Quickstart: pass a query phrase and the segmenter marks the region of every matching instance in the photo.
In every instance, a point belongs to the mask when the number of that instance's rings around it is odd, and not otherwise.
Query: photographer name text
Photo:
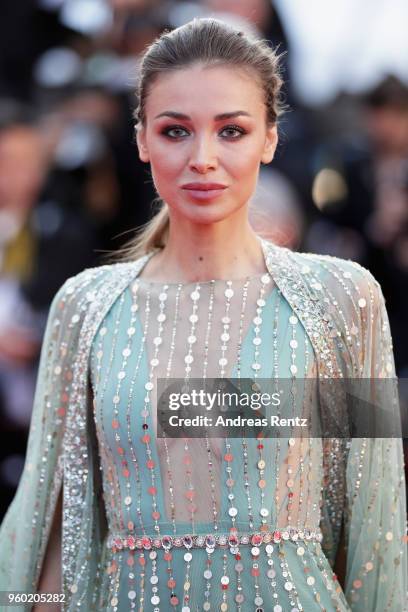
[[[220,415],[215,419],[206,415],[198,415],[194,417],[181,417],[177,415],[171,415],[168,420],[169,425],[173,427],[262,427],[308,427],[308,419],[300,417],[284,418],[277,415],[271,415],[268,417],[243,417],[239,415],[235,417],[228,417]]]

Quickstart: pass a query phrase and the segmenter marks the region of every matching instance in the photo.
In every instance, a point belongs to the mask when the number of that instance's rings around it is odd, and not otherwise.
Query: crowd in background
[[[270,0],[198,0],[194,2],[158,0],[27,0],[5,3],[0,18],[0,411],[2,432],[0,450],[0,518],[10,502],[21,473],[42,338],[51,300],[64,281],[85,268],[104,263],[106,254],[123,246],[134,230],[152,217],[155,194],[148,167],[138,160],[134,131],[135,85],[140,57],[147,45],[166,28],[176,27],[196,16],[216,15],[269,40],[281,52],[287,111],[280,123],[280,144],[273,165],[262,168],[258,189],[251,206],[251,221],[263,236],[291,248],[351,258],[368,268],[382,285],[390,318],[398,375],[408,378],[408,148],[408,84],[394,74],[387,74],[361,95],[340,94],[328,104],[312,107],[298,98],[291,74],[291,42],[286,23]]]

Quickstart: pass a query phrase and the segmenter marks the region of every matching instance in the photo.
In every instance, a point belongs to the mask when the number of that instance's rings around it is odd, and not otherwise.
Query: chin
[[[198,210],[195,205],[193,211],[189,206],[189,210],[183,210],[180,214],[189,219],[193,223],[202,224],[207,225],[220,222],[225,221],[232,217],[236,211],[236,209],[228,210],[223,210],[221,206],[213,204],[212,206],[207,205],[205,206],[200,206]]]
[[[211,202],[199,202],[192,200],[183,201],[172,204],[171,198],[160,197],[168,204],[170,210],[170,214],[173,213],[178,219],[188,221],[192,223],[203,224],[210,224],[226,220],[235,213],[239,207],[235,206],[231,206],[231,203],[223,202],[219,199]]]

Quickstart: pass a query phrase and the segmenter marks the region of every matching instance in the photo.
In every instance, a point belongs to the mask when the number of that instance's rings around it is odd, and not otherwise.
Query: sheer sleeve
[[[353,612],[407,611],[406,500],[402,437],[373,438],[352,438],[347,461],[346,476],[345,536],[347,551],[345,593]],[[388,318],[382,293],[378,284],[368,272],[366,280],[360,287],[359,305],[361,313],[361,338],[357,347],[361,376],[381,386],[381,379],[395,378],[395,369]],[[398,400],[396,396],[384,408],[396,422],[400,422]]]
[[[63,378],[59,375],[64,367],[64,351],[68,338],[62,338],[62,330],[67,328],[64,315],[66,299],[64,288],[60,288],[52,303],[43,340],[24,468],[16,494],[4,518],[0,532],[0,590],[34,591],[41,568],[41,562],[62,481],[62,461],[61,446],[65,422],[64,415]]]
[[[68,279],[55,296],[50,309],[42,345],[25,462],[23,471],[16,494],[5,516],[0,529],[0,591],[13,591],[36,592],[59,494],[63,489],[65,456],[64,449],[66,429],[66,417],[74,390],[73,372],[78,350],[78,340],[89,291],[92,286],[94,274],[87,272]],[[2,610],[27,609],[27,606],[14,607],[5,606]]]

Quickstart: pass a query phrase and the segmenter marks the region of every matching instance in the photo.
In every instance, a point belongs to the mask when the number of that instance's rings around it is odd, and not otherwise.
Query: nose
[[[202,136],[197,136],[192,147],[189,164],[190,169],[201,174],[208,172],[210,170],[216,169],[217,163],[216,145],[212,140],[210,135],[200,135]]]

